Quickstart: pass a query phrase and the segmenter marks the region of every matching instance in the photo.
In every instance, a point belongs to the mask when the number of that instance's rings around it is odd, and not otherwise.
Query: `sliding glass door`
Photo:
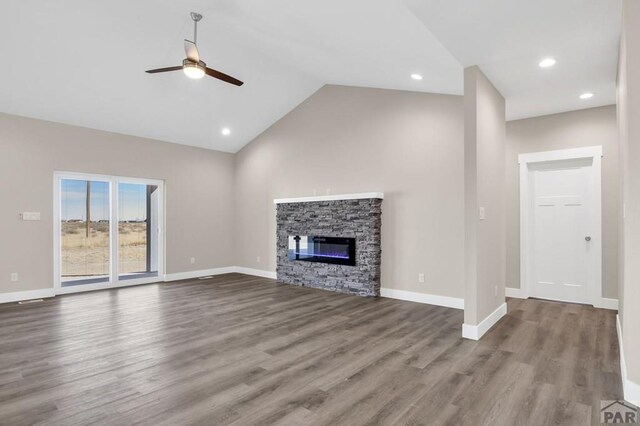
[[[163,245],[162,241],[163,199],[163,185],[161,181],[143,179],[71,173],[55,173],[54,213],[55,269],[56,288],[62,293],[152,282],[156,281],[163,273]]]

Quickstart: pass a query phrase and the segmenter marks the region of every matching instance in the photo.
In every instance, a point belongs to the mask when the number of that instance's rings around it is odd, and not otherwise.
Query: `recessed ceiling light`
[[[221,130],[222,135],[226,135],[224,136],[230,135],[231,131],[229,128],[226,127]]]
[[[581,100],[582,99],[588,99],[593,97],[595,93],[587,92],[585,93],[584,93],[579,96]]]
[[[546,58],[539,62],[539,66],[543,68],[551,67],[552,66],[556,64],[556,60],[553,58]]]
[[[411,78],[415,80],[421,80],[423,79],[422,75],[415,73],[413,74],[411,74]]]

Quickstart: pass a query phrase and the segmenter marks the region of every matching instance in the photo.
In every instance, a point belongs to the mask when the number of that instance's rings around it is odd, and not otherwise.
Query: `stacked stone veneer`
[[[380,288],[381,246],[381,209],[382,199],[369,198],[365,199],[303,202],[277,204],[277,280],[285,283],[365,296],[379,296]],[[288,260],[288,239],[289,235],[300,235],[356,238],[356,265],[352,266]]]

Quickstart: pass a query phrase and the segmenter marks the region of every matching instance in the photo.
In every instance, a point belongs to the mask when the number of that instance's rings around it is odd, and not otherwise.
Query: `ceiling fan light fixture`
[[[205,74],[205,68],[203,65],[185,60],[183,63],[183,71],[189,78],[194,79],[198,79],[202,78]]]
[[[207,68],[206,63],[199,59],[200,57],[197,46],[197,24],[202,19],[202,15],[193,11],[190,16],[194,22],[194,29],[193,42],[184,38],[184,44],[186,59],[183,60],[182,65],[147,70],[146,72],[150,74],[178,71],[182,69],[185,75],[192,79],[200,79],[206,75],[236,86],[243,86],[243,82],[233,77],[211,68]]]

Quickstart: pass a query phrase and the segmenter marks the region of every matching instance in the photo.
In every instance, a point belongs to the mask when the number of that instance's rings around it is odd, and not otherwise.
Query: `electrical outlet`
[[[330,195],[331,193],[330,188],[326,188],[326,195]]]
[[[425,281],[425,274],[423,273],[419,273],[418,276],[418,282],[420,283],[424,283]]]
[[[497,297],[498,295],[498,288],[497,284],[494,288],[494,296]]]
[[[193,264],[197,263],[196,262],[196,261],[195,257],[191,257],[190,259],[190,263]]]
[[[481,220],[485,220],[485,208],[483,207],[479,207],[479,219]]]
[[[259,257],[258,255],[256,261],[257,259],[257,263],[260,263],[261,259],[260,255]]]
[[[317,189],[313,189],[313,196],[317,196]]]
[[[18,280],[18,273],[16,272],[12,273],[11,273],[10,277],[10,281],[13,282],[17,282]]]

